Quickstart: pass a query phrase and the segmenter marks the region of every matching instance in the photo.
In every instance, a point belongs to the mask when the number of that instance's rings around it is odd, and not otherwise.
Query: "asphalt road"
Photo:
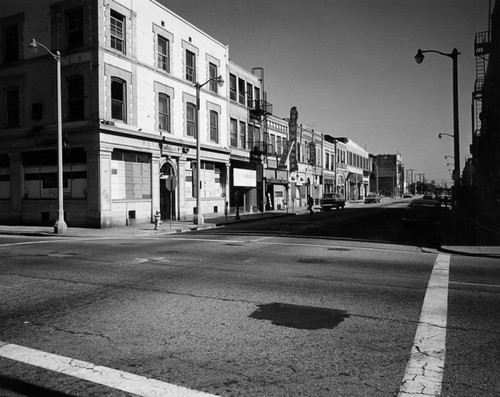
[[[500,266],[494,259],[442,255],[435,249],[436,237],[402,229],[397,213],[402,209],[378,205],[361,208],[237,224],[207,231],[132,240],[120,239],[87,239],[0,236],[0,340],[14,349],[11,358],[6,358],[0,344],[0,396],[110,396],[147,395],[153,378],[172,393],[155,394],[196,396],[197,391],[220,396],[396,396],[403,389],[415,348],[415,336],[425,324],[421,321],[438,261],[449,260],[449,277],[446,282],[448,300],[440,299],[437,304],[445,307],[445,326],[435,326],[445,336],[445,351],[435,354],[445,361],[439,383],[443,396],[499,396]],[[127,386],[132,374],[139,376],[140,391]],[[79,379],[89,372],[89,380]],[[431,373],[428,384],[436,381]]]

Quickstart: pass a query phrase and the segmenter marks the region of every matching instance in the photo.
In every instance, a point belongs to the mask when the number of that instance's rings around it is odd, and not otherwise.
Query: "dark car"
[[[405,194],[404,192],[403,198],[412,198],[413,196],[411,193],[407,192]]]
[[[403,222],[421,225],[435,225],[439,223],[442,215],[442,209],[440,201],[422,198],[412,200],[405,210],[403,218]]]
[[[333,208],[342,209],[345,207],[345,198],[342,194],[334,193],[325,193],[320,200],[320,205],[322,210],[329,210]]]
[[[372,203],[380,203],[381,199],[380,196],[375,193],[370,193],[365,197],[364,202],[365,204]]]

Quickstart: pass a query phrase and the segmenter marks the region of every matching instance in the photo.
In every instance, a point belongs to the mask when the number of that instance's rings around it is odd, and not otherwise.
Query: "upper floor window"
[[[253,88],[251,84],[249,83],[247,83],[246,91],[247,97],[247,106],[251,108],[253,108]]]
[[[230,145],[234,147],[237,147],[238,145],[237,130],[237,120],[232,118],[230,120]]]
[[[210,111],[210,140],[214,142],[218,142],[219,140],[219,132],[218,113],[215,111]]]
[[[83,13],[83,9],[81,8],[79,9],[73,10],[66,13],[67,27],[67,43],[68,49],[77,48],[84,46],[84,26],[83,22],[84,20]]]
[[[216,80],[218,76],[218,70],[217,65],[213,64],[214,63],[209,63],[209,79],[212,79],[209,84],[209,90],[215,93],[218,93],[218,84]]]
[[[111,117],[114,119],[121,120],[126,122],[126,81],[113,77],[111,84]]]
[[[230,74],[230,82],[229,87],[230,95],[230,99],[236,101],[237,94],[236,93],[236,76],[232,74]]]
[[[9,27],[4,30],[5,35],[4,60],[6,62],[14,62],[19,60],[19,46],[18,25]]]
[[[186,65],[185,76],[186,80],[196,83],[196,54],[188,50],[185,51]]]
[[[240,136],[240,147],[243,149],[247,148],[246,147],[246,126],[245,122],[240,122],[240,132],[239,130]]]
[[[167,72],[170,72],[170,66],[169,57],[170,45],[169,40],[160,35],[158,35],[158,67],[163,70]]]
[[[238,99],[239,103],[244,105],[245,103],[245,81],[242,79],[238,79]]]
[[[67,114],[68,120],[80,120],[84,119],[84,80],[83,75],[75,75],[67,77],[68,98],[67,96],[68,104],[68,112]]]
[[[260,88],[256,87],[254,87],[254,96],[256,101],[260,100]]]
[[[193,104],[188,102],[186,105],[186,133],[188,136],[195,137],[195,139],[197,134],[196,131],[196,105]]]
[[[158,115],[159,117],[159,129],[165,131],[170,132],[170,97],[163,93],[159,93],[159,99],[158,97],[159,107]]]
[[[117,12],[111,9],[110,20],[110,26],[111,48],[112,48],[120,52],[125,53],[125,17]]]
[[[6,89],[6,128],[15,128],[20,126],[20,108],[19,91],[19,87],[14,87]]]

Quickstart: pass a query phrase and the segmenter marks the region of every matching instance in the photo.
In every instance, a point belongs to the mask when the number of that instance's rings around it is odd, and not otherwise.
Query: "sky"
[[[469,145],[472,141],[471,101],[475,78],[474,38],[476,33],[488,30],[489,10],[496,0],[158,0],[166,7],[222,43],[228,45],[231,61],[249,71],[253,67],[263,67],[265,72],[265,88],[275,116],[284,118],[289,117],[291,106],[297,106],[300,122],[326,134],[349,138],[372,154],[401,153],[405,168],[424,174],[426,179],[451,185],[452,158],[445,159],[445,155],[454,155],[453,138],[446,136],[438,140],[439,132],[453,134],[452,59],[435,53],[426,54],[422,64],[416,64],[414,57],[418,49],[451,53],[455,47],[459,51],[458,66],[460,149],[461,169],[470,155]]]

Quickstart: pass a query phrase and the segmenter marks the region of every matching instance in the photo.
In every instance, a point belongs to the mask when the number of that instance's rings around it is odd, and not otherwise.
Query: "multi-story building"
[[[3,181],[0,202],[0,217],[4,222],[49,223],[54,220],[57,191],[56,175],[57,121],[56,59],[41,47],[36,55],[29,51],[28,44],[33,38],[55,54],[61,53],[62,120],[64,139],[64,195],[65,217],[69,225],[102,227],[151,220],[154,213],[160,209],[177,218],[190,218],[196,211],[196,195],[200,193],[202,213],[218,213],[223,211],[229,182],[227,166],[230,162],[228,123],[228,84],[221,88],[214,82],[219,74],[228,82],[228,48],[153,0],[134,2],[127,0],[83,1],[21,0],[3,4],[0,13],[1,34],[0,65],[0,155]],[[194,185],[196,169],[196,145],[198,132],[201,148],[200,186]],[[171,203],[163,180],[170,176],[176,177],[175,192]],[[202,85],[198,99],[196,84]]]
[[[324,193],[339,193],[345,196],[346,192],[347,160],[347,153],[346,146],[348,139],[333,137],[330,135],[324,135],[323,148],[323,187]]]
[[[347,139],[346,144],[346,161],[347,165],[346,188],[346,196],[347,200],[362,200],[370,191],[370,167],[371,169],[369,153],[352,140]]]
[[[401,197],[404,192],[405,186],[404,166],[403,166],[401,153],[395,154],[387,154],[371,155],[372,161],[370,179],[370,184],[375,192],[385,196]]]
[[[474,182],[474,195],[466,184],[461,191],[462,211],[467,212],[467,217],[474,217],[474,225],[476,242],[482,244],[498,244],[500,239],[500,165],[498,158],[500,151],[500,111],[498,105],[499,101],[500,83],[500,10],[499,3],[495,2],[490,18],[490,25],[488,31],[477,33],[475,38],[476,78],[473,94],[473,109],[474,113],[473,140],[471,148],[471,153],[473,157],[473,170],[468,172],[473,174]]]

